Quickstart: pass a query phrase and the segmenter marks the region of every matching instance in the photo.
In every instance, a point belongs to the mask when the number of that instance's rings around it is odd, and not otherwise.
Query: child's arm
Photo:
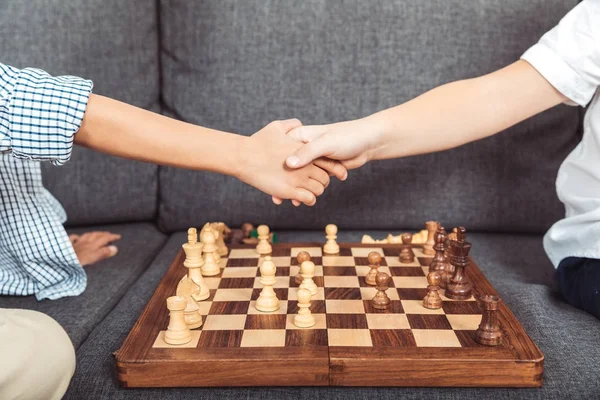
[[[449,83],[436,88],[408,102],[361,119],[320,126],[306,126],[297,128],[289,134],[296,139],[308,143],[287,159],[287,166],[298,168],[321,156],[341,161],[349,169],[359,167],[367,161],[394,158],[444,150],[495,134],[523,120],[565,101],[565,97],[559,92],[527,62],[520,60],[502,69],[481,77]]]

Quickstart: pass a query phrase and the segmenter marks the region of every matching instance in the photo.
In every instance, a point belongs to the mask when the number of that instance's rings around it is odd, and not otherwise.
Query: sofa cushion
[[[77,352],[78,365],[66,398],[123,399],[171,398],[176,399],[216,398],[237,399],[296,398],[308,399],[323,398],[391,399],[395,398],[478,399],[484,398],[505,399],[541,399],[596,398],[600,372],[596,366],[598,353],[597,344],[600,339],[600,321],[589,315],[570,306],[558,299],[551,288],[553,268],[543,252],[540,236],[528,235],[515,236],[509,235],[473,234],[469,238],[473,245],[473,254],[478,264],[545,355],[544,386],[538,389],[358,388],[228,388],[121,389],[116,379],[115,362],[112,353],[119,349],[128,333],[144,308],[186,237],[184,232],[173,235],[151,265],[107,317],[97,326]],[[322,232],[302,233],[278,232],[282,241],[323,241]],[[342,231],[339,241],[358,241],[363,233]],[[376,236],[386,236],[384,232],[370,232]]]
[[[119,247],[119,252],[116,256],[93,265],[85,267],[88,279],[87,289],[80,296],[64,298],[57,300],[46,300],[39,302],[32,296],[25,297],[11,296],[0,296],[0,308],[15,308],[32,309],[45,313],[57,320],[67,332],[76,348],[81,344],[92,330],[106,315],[129,289],[132,284],[144,271],[164,244],[166,238],[153,224],[141,223],[140,224],[99,226],[69,230],[69,233],[81,233],[94,230],[106,230],[123,235],[121,240],[115,243]]]
[[[123,1],[115,0],[36,0],[26,2],[12,1],[4,3],[0,15],[0,51],[2,62],[17,67],[37,67],[57,75],[77,75],[94,80],[94,93],[112,97],[142,107],[158,111],[159,86],[158,81],[158,46],[156,2],[152,0]],[[148,220],[156,213],[157,166],[114,158],[81,148],[75,148],[71,162],[61,168],[44,165],[44,180],[47,187],[66,207],[70,225]]]
[[[503,1],[484,0],[474,3],[457,0],[407,0],[278,2],[265,0],[202,2],[163,0],[161,6],[163,88],[166,107],[185,120],[217,129],[249,135],[274,119],[297,117],[306,124],[325,123],[361,117],[405,101],[445,82],[485,74],[515,61],[579,1],[575,0]],[[559,164],[577,142],[582,109],[560,106],[517,126],[500,135],[450,151],[399,160],[373,163],[351,173],[348,183],[334,183],[314,208],[271,207],[267,196],[232,179],[212,174],[165,168],[160,171],[161,199],[159,207],[160,227],[170,231],[200,223],[199,217],[225,221],[236,227],[249,218],[280,228],[319,229],[325,219],[349,229],[419,227],[425,219],[435,218],[452,224],[465,223],[473,230],[542,232],[564,214],[553,188]]]

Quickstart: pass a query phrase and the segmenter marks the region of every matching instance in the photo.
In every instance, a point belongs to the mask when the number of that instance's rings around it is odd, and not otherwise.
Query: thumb
[[[284,130],[286,134],[290,131],[294,129],[302,126],[302,124],[300,120],[296,118],[292,118],[294,119],[281,120],[279,121],[280,127]]]
[[[307,143],[302,146],[292,155],[286,159],[286,165],[290,168],[297,169],[305,166],[315,160],[326,155],[327,151],[329,150],[327,141],[320,137],[315,140]]]

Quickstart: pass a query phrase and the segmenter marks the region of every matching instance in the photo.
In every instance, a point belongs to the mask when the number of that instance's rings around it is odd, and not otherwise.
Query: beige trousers
[[[35,311],[16,309],[0,309],[0,399],[6,400],[19,399],[60,399],[66,391],[75,369],[75,353],[72,343],[64,330],[56,321],[44,314]]]

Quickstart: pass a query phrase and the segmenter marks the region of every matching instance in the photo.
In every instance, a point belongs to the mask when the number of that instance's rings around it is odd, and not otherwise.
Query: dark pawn
[[[391,305],[391,301],[385,292],[389,286],[390,277],[387,273],[383,272],[378,272],[376,279],[376,285],[377,292],[373,299],[371,303],[373,308],[379,310],[384,310],[389,309]]]
[[[441,278],[440,273],[433,271],[428,274],[427,278],[428,284],[428,292],[423,301],[423,307],[430,309],[438,309],[442,307],[442,300],[440,296],[438,291]]]
[[[310,254],[306,251],[300,251],[297,255],[298,266],[302,266],[301,265],[304,261],[308,261],[312,260]],[[302,283],[303,279],[300,273],[300,272],[296,275],[295,279],[295,283],[299,285]]]
[[[415,255],[412,249],[412,233],[404,233],[401,238],[402,238],[402,248],[399,257],[400,263],[412,263],[415,259]]]
[[[446,246],[447,234],[444,227],[440,225],[434,236],[435,243],[433,247],[435,253],[434,257],[429,266],[429,272],[438,272],[440,275],[440,288],[445,288],[454,271],[454,267],[449,263],[446,257]]]
[[[454,300],[466,300],[470,298],[472,294],[472,286],[464,270],[470,265],[469,254],[472,245],[466,241],[466,229],[463,227],[459,227],[456,232],[457,241],[451,240],[448,252],[450,259],[450,263],[454,266],[455,270],[454,274],[447,286],[445,292],[445,296]]]
[[[482,320],[475,334],[475,340],[482,345],[491,346],[496,346],[501,344],[503,335],[497,313],[500,301],[499,296],[487,295],[479,298],[479,303],[482,309]]]
[[[371,286],[376,286],[376,278],[378,274],[378,269],[380,265],[382,259],[381,255],[377,252],[373,251],[368,254],[368,260],[371,269],[365,277],[365,283]]]

